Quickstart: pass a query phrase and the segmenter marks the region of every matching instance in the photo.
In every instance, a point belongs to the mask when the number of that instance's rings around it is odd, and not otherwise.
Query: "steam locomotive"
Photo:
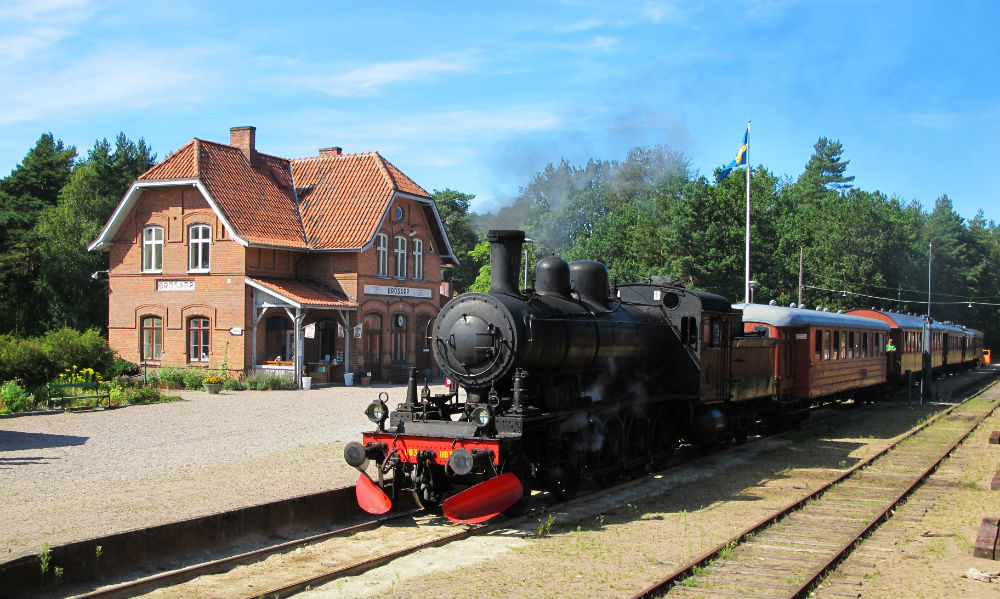
[[[734,306],[723,297],[658,280],[609,287],[606,267],[595,261],[568,262],[553,256],[537,262],[534,289],[516,289],[524,231],[489,231],[492,273],[489,293],[466,293],[450,301],[435,318],[429,340],[436,363],[455,384],[448,393],[432,395],[426,385],[418,395],[415,374],[411,373],[405,401],[390,411],[384,395],[365,411],[377,428],[345,447],[345,461],[361,471],[356,489],[360,506],[372,513],[385,513],[401,493],[415,491],[423,506],[441,510],[454,522],[477,523],[502,513],[519,514],[526,508],[533,488],[546,488],[559,500],[571,499],[588,477],[600,485],[663,468],[680,442],[704,444],[719,440],[743,439],[760,427],[781,427],[800,418],[812,403],[859,392],[877,396],[887,384],[884,350],[891,326],[873,319],[794,308]],[[844,333],[843,357],[822,376],[810,364],[823,362],[823,337]],[[366,472],[371,462],[376,466],[372,477]],[[754,316],[745,323],[744,311]]]

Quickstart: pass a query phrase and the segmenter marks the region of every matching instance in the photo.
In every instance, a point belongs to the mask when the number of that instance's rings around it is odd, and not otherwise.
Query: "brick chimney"
[[[230,128],[230,145],[241,149],[248,161],[252,164],[256,163],[255,135],[256,128],[252,126],[240,126]]]
[[[342,148],[337,146],[333,146],[335,147],[321,148],[319,149],[319,153],[320,157],[338,156],[342,154]]]

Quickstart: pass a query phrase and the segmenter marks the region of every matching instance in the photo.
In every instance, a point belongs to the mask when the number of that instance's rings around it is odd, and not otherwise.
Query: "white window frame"
[[[210,361],[211,347],[211,321],[208,317],[202,316],[192,316],[187,319],[188,355],[188,363],[206,363]],[[199,321],[197,327],[193,327],[192,324],[195,320]]]
[[[423,248],[423,242],[419,239],[415,239],[413,245],[413,255],[414,261],[413,278],[416,280],[423,280],[423,261],[424,257]]]
[[[388,277],[388,239],[386,235],[381,233],[376,236],[375,246],[377,261],[377,276],[384,277]]]
[[[407,240],[405,237],[397,236],[394,240],[395,277],[398,279],[405,279],[407,272],[406,255],[407,257]]]
[[[164,243],[164,228],[156,225],[144,227],[142,234],[142,272],[153,273],[158,273],[162,272],[163,249]]]
[[[188,272],[209,272],[210,268],[210,250],[212,238],[211,226],[206,224],[196,224],[190,226],[188,230],[189,236],[189,257]]]

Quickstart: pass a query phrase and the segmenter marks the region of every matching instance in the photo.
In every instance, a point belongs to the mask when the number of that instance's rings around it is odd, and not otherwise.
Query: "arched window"
[[[405,237],[395,237],[394,244],[395,272],[395,277],[401,279],[405,279],[407,270],[406,265],[407,241]]]
[[[210,327],[208,318],[199,316],[188,318],[188,338],[189,342],[188,357],[188,362],[208,362],[210,350]]]
[[[210,263],[211,226],[204,224],[197,224],[189,227],[189,271],[202,272],[208,272]]]
[[[413,273],[413,278],[416,280],[423,280],[423,241],[418,239],[414,240],[413,249],[414,266]]]
[[[141,338],[140,357],[141,361],[158,361],[161,359],[162,347],[162,319],[158,316],[144,316],[141,320]]]
[[[388,239],[386,235],[382,234],[377,234],[375,243],[377,260],[377,276],[388,277]]]
[[[150,226],[143,229],[143,241],[142,272],[162,272],[162,263],[164,236],[164,231],[162,227],[156,226]]]

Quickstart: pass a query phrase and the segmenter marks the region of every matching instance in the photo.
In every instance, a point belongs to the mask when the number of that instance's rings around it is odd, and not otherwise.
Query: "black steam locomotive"
[[[357,486],[359,503],[371,513],[385,512],[399,493],[414,489],[424,506],[441,507],[448,517],[457,522],[479,522],[503,512],[516,513],[524,510],[533,487],[545,486],[560,500],[574,496],[585,477],[600,484],[664,467],[679,442],[706,443],[718,438],[744,438],[758,423],[783,419],[803,406],[776,392],[775,340],[743,332],[742,312],[721,296],[693,290],[665,281],[651,281],[609,288],[606,267],[595,261],[566,262],[556,256],[543,259],[536,265],[535,289],[517,290],[523,231],[490,231],[492,278],[489,293],[466,293],[447,303],[435,320],[429,342],[438,365],[456,385],[450,394],[431,395],[426,386],[418,397],[416,379],[411,375],[406,401],[390,412],[383,398],[369,406],[367,414],[379,427],[345,449],[345,461],[362,471]],[[371,461],[377,466],[372,478],[365,471]]]

